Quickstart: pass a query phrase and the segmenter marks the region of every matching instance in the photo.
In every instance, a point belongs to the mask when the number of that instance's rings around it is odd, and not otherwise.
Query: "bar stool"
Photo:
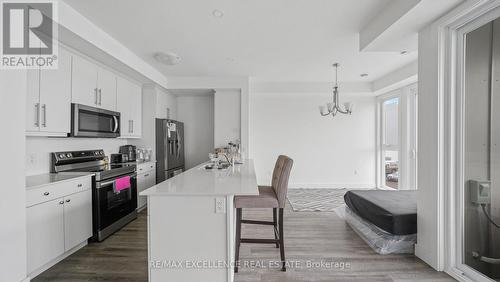
[[[282,271],[286,271],[285,262],[284,237],[283,224],[283,211],[285,207],[288,187],[288,181],[293,163],[292,159],[284,155],[280,155],[277,160],[274,168],[271,186],[259,186],[259,196],[236,196],[234,199],[234,205],[236,209],[236,229],[235,258],[236,264],[234,270],[236,274],[238,271],[239,255],[240,243],[247,243],[276,244],[276,248],[280,247],[280,253],[282,265]],[[274,228],[274,239],[259,239],[241,238],[241,223],[245,224],[272,225]],[[242,208],[266,208],[273,209],[273,222],[250,220],[242,220]],[[278,209],[279,211],[279,221],[278,218]]]

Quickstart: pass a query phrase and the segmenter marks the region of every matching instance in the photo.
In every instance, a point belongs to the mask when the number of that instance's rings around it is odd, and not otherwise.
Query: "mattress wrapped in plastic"
[[[366,221],[360,217],[347,207],[344,205],[337,208],[335,211],[339,217],[343,218],[360,237],[376,252],[383,255],[388,254],[414,254],[414,246],[417,240],[417,234],[403,235],[393,235]]]

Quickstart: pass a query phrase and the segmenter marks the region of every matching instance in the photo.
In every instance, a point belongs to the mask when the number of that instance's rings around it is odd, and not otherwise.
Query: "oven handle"
[[[113,179],[105,182],[97,182],[96,185],[96,189],[101,189],[103,187],[108,186],[115,183],[115,180],[122,177],[126,176],[130,176],[130,177],[135,179],[137,175],[137,174],[133,173],[135,174],[126,175],[119,177]]]

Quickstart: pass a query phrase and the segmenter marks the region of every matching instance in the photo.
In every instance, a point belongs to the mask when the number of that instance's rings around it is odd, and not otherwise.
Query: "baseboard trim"
[[[327,183],[290,183],[288,188],[294,188],[315,189],[376,189],[376,185],[374,184],[347,184]]]

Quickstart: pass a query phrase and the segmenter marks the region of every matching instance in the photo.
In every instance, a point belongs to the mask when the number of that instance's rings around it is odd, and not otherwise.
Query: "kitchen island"
[[[148,236],[149,282],[161,281],[233,281],[234,275],[234,242],[235,222],[233,202],[234,196],[245,195],[259,195],[253,160],[246,160],[244,164],[237,164],[226,169],[206,169],[204,164],[198,166],[154,186],[140,193],[141,196],[147,196],[148,208]]]

